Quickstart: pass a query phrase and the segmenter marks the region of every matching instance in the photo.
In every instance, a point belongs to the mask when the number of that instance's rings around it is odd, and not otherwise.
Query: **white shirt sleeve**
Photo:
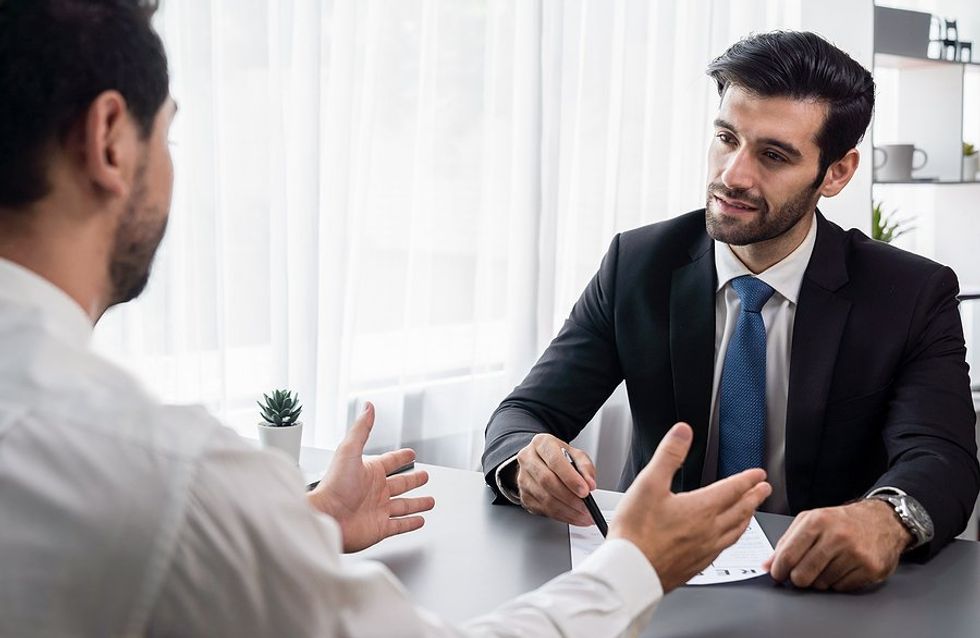
[[[506,461],[498,465],[494,475],[495,481],[500,493],[512,503],[519,506],[522,506],[519,491],[506,483],[503,478],[503,473],[511,468],[511,466],[517,463],[517,455],[514,455]]]
[[[593,638],[634,634],[644,627],[663,593],[658,576],[638,548],[623,539],[606,543],[575,571],[560,576],[536,590],[462,625],[452,626],[414,605],[388,568],[376,562],[340,562],[341,536],[335,520],[315,512],[303,496],[302,476],[285,460],[251,448],[225,429],[216,435],[200,462],[189,489],[186,513],[169,561],[160,568],[167,570],[145,633],[150,636],[187,635],[383,637],[555,636]]]

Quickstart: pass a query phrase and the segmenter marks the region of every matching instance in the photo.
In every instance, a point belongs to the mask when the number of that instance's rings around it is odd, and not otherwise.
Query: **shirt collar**
[[[70,343],[86,347],[92,335],[93,327],[91,320],[78,303],[62,290],[38,274],[11,261],[0,258],[0,304],[17,306],[37,313],[44,328]]]
[[[763,272],[755,275],[792,303],[797,303],[803,276],[808,265],[814,248],[817,230],[817,219],[815,215],[811,220],[810,229],[801,244],[790,254]],[[727,244],[715,240],[714,259],[718,282],[716,292],[721,290],[733,279],[740,276],[753,274],[738,258]]]

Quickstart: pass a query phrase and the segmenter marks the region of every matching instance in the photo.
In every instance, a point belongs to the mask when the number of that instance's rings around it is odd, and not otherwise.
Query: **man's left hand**
[[[817,509],[800,513],[777,544],[774,554],[764,563],[773,579],[779,582],[790,581],[797,587],[824,590],[851,591],[882,582],[894,572],[903,551],[912,540],[911,534],[899,521],[888,503],[874,498],[842,506]]]
[[[404,493],[425,484],[428,480],[427,472],[420,470],[388,476],[392,472],[416,459],[414,451],[408,448],[382,454],[376,457],[362,457],[363,451],[374,423],[375,414],[373,405],[368,403],[336,451],[324,479],[307,495],[314,508],[333,517],[341,527],[344,552],[354,552],[366,548],[390,536],[417,530],[425,523],[419,513],[434,508],[433,497],[399,497]]]

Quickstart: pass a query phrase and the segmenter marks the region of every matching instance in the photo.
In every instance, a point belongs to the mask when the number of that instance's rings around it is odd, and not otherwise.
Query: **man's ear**
[[[859,164],[860,158],[860,154],[856,148],[853,148],[846,153],[844,157],[829,166],[819,190],[820,195],[824,197],[832,197],[836,195],[847,185],[854,175]]]
[[[128,194],[135,170],[135,164],[138,154],[138,131],[128,112],[126,100],[118,91],[110,90],[99,94],[90,105],[84,120],[82,133],[83,159],[88,179],[99,190],[111,195],[123,197]]]

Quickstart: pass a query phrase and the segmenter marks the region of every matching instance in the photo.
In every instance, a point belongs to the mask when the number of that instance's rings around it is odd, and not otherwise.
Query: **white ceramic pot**
[[[978,159],[980,159],[980,153],[975,153],[972,155],[963,157],[963,172],[962,177],[963,181],[975,181],[978,170],[980,170],[980,166],[978,166]]]
[[[263,448],[280,450],[288,456],[298,465],[300,454],[303,422],[298,422],[292,425],[277,427],[260,422],[257,426],[258,430],[259,440]]]

